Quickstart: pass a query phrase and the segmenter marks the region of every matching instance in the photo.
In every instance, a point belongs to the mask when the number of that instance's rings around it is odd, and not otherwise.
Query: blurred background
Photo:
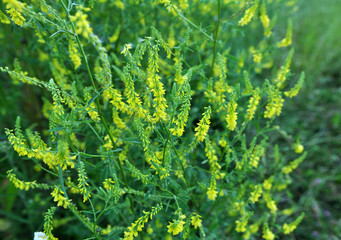
[[[293,183],[289,186],[292,202],[305,212],[305,218],[291,239],[316,239],[341,239],[341,29],[341,0],[298,0],[297,9],[294,14],[294,32],[293,44],[295,51],[291,72],[298,73],[304,70],[306,77],[305,85],[297,97],[287,100],[278,123],[289,137],[294,136],[299,132],[299,140],[308,153],[308,157],[292,175],[294,179]],[[0,128],[11,126],[17,115],[26,116],[33,119],[21,119],[25,122],[41,122],[40,99],[35,99],[34,89],[29,86],[23,86],[24,93],[17,91],[14,86],[7,90],[6,83],[0,83]],[[25,201],[24,196],[13,187],[4,181],[0,186],[0,234],[10,228],[10,223],[4,219],[10,219],[14,222],[26,223],[35,218],[41,216],[41,212],[27,214],[30,218],[25,220],[14,213],[23,209],[16,209],[15,198],[22,198],[26,211],[29,211],[30,207],[34,202]],[[0,135],[0,169],[8,169],[8,161],[5,153],[8,147],[4,141],[6,138],[2,129]],[[6,65],[10,57],[8,52],[1,52],[0,66]],[[13,39],[11,46],[15,47],[27,44],[25,38],[20,39]],[[286,29],[286,16],[283,15],[279,22],[283,23],[283,29]],[[13,111],[7,112],[3,105],[10,105]],[[34,126],[39,129],[44,129],[45,126]],[[5,177],[3,170],[0,179]],[[29,101],[25,101],[27,97],[30,97]],[[39,68],[35,66],[34,72]],[[38,79],[40,73],[36,72]],[[8,95],[9,90],[12,95]],[[41,55],[36,57],[45,57]]]
[[[293,61],[293,72],[305,71],[306,75],[305,86],[297,97],[286,102],[280,125],[285,126],[289,135],[300,133],[300,141],[308,152],[308,156],[293,176],[295,181],[289,187],[294,195],[293,200],[304,207],[306,216],[299,228],[300,235],[299,239],[341,239],[341,30],[341,0],[298,0],[299,9],[294,15],[294,41],[295,54]]]

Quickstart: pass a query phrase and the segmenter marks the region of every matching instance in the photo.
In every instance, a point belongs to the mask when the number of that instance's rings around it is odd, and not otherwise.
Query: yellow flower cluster
[[[212,177],[210,182],[210,186],[207,191],[207,196],[209,200],[214,201],[216,199],[218,192],[216,186],[216,181],[215,177]]]
[[[286,166],[282,168],[282,172],[285,174],[289,174],[290,173],[297,168],[300,163],[303,162],[303,161],[306,157],[307,156],[307,152],[304,152],[301,156],[296,159],[292,161]]]
[[[271,192],[264,192],[263,197],[266,203],[266,205],[271,212],[271,213],[275,214],[274,213],[278,210],[276,204],[274,200],[272,200],[270,193]]]
[[[88,189],[89,184],[88,184],[86,180],[88,179],[85,172],[84,165],[82,162],[80,162],[80,166],[78,170],[78,187],[81,194],[83,194],[83,202],[86,202],[91,196],[91,195]]]
[[[255,13],[257,9],[259,4],[259,0],[256,0],[254,4],[249,8],[245,11],[245,13],[243,17],[238,23],[239,26],[244,26],[248,24],[252,19],[253,18]]]
[[[114,188],[113,184],[116,183],[110,178],[106,179],[105,179],[103,183],[104,188],[110,191],[112,191]]]
[[[128,112],[129,116],[130,115],[136,114],[138,118],[142,118],[146,117],[147,113],[145,109],[142,108],[142,102],[139,95],[135,90],[135,86],[134,82],[130,73],[130,66],[126,66],[124,69],[124,76],[123,80],[125,83],[126,87],[124,91],[127,98],[127,106],[129,107]]]
[[[303,152],[304,150],[304,146],[302,144],[298,143],[297,142],[294,146],[294,148],[295,152],[299,154]]]
[[[220,173],[219,170],[221,169],[221,165],[218,163],[218,159],[215,148],[214,147],[211,142],[208,138],[206,138],[205,143],[205,149],[206,157],[208,158],[210,167],[210,171],[213,176],[214,177],[218,179],[219,179],[226,174],[224,173]]]
[[[304,83],[305,74],[306,73],[302,72],[298,81],[293,88],[288,91],[287,90],[284,94],[288,97],[291,98],[297,95],[299,92]]]
[[[173,121],[175,125],[176,126],[170,129],[170,130],[173,135],[177,135],[179,137],[183,135],[184,131],[188,118],[190,108],[191,104],[190,102],[191,98],[191,94],[189,85],[186,81],[185,87],[186,89],[183,95],[182,105],[180,109],[180,112],[177,118],[174,120]]]
[[[273,86],[270,86],[269,89],[269,100],[267,106],[266,104],[266,109],[264,113],[264,117],[267,118],[273,118],[274,116],[278,116],[282,113],[281,112],[283,105],[284,100],[280,91]]]
[[[121,55],[122,53],[125,57],[126,56],[130,53],[129,50],[132,49],[132,45],[130,44],[125,44],[122,51],[121,50]]]
[[[123,0],[115,0],[114,2],[115,6],[121,10],[125,10],[123,9],[125,8]]]
[[[10,22],[6,15],[0,10],[0,22],[4,24],[10,24]]]
[[[211,111],[211,107],[207,107],[205,112],[203,114],[203,118],[199,121],[198,125],[195,129],[195,144],[203,141],[205,138],[207,134],[210,124]]]
[[[13,134],[11,130],[6,129],[6,133],[10,142],[17,153],[21,156],[26,156],[29,158],[36,158],[37,160],[41,160],[46,164],[52,169],[59,165],[60,165],[63,170],[67,169],[68,166],[74,169],[74,165],[73,161],[76,156],[70,157],[67,143],[62,140],[58,141],[58,152],[52,151],[50,147],[49,149],[44,142],[43,142],[38,134],[32,135],[30,137],[31,149],[25,143],[25,138],[22,136],[18,137]]]
[[[23,12],[26,5],[26,4],[21,2],[17,0],[3,0],[3,3],[6,4],[6,10],[9,15],[10,13],[11,18],[15,23],[16,24],[20,26],[24,26],[23,25],[26,20],[22,15]]]
[[[156,207],[152,207],[152,210],[150,211],[143,211],[144,215],[136,220],[134,223],[133,222],[129,228],[128,226],[128,231],[125,231],[124,234],[124,240],[133,240],[135,236],[136,237],[138,236],[138,232],[142,231],[143,228],[145,223],[148,222],[149,218],[151,220],[154,215],[155,215],[160,211],[161,211],[163,207],[161,207],[163,206],[158,204]]]
[[[202,223],[201,216],[196,213],[195,212],[191,218],[191,223],[194,227],[196,230],[199,226],[199,229],[202,225]]]
[[[277,45],[278,48],[290,46],[292,42],[293,23],[291,19],[289,19],[288,22],[287,32],[285,38],[280,41]]]
[[[183,231],[183,226],[184,228],[185,221],[182,220],[186,218],[186,216],[182,214],[179,214],[179,218],[177,220],[173,220],[173,222],[169,222],[169,225],[166,227],[168,228],[168,232],[174,235],[178,235],[179,233]]]
[[[294,53],[294,49],[291,49],[287,57],[283,66],[278,70],[276,78],[274,80],[275,85],[276,83],[277,88],[281,89],[283,87],[288,75],[290,71],[290,67],[292,58]]]
[[[246,239],[250,239],[252,235],[258,232],[259,228],[259,223],[255,223],[255,224],[250,225],[245,233],[244,232],[243,238]]]
[[[30,189],[38,188],[47,189],[51,187],[46,184],[37,184],[36,181],[30,182],[25,182],[21,180],[19,180],[13,172],[13,169],[7,172],[7,177],[9,180],[9,181],[13,183],[16,188],[27,191]]]
[[[236,128],[237,124],[237,113],[238,115],[237,109],[238,105],[235,98],[235,93],[233,93],[230,101],[228,104],[228,113],[226,118],[227,124],[227,128],[231,131],[232,131]]]
[[[100,120],[100,118],[98,112],[96,108],[96,105],[94,101],[91,101],[92,97],[89,90],[85,91],[84,92],[84,98],[87,103],[89,103],[86,107],[87,112],[91,119],[95,122],[99,122]]]
[[[114,86],[109,86],[103,93],[103,97],[104,95],[106,99],[110,99],[110,103],[114,106],[120,111],[124,113],[127,112],[128,107],[127,106],[122,100],[122,94],[116,89],[112,87]]]
[[[250,160],[250,165],[255,168],[257,168],[257,167],[259,163],[260,157],[262,157],[264,153],[264,148],[260,145],[256,145],[251,155]]]
[[[271,190],[273,182],[274,182],[274,177],[272,176],[270,177],[265,180],[264,179],[263,186],[264,190]]]
[[[158,64],[159,58],[158,53],[159,49],[157,45],[153,45],[155,46],[150,46],[149,50],[149,54],[148,73],[147,83],[151,89],[151,90],[154,95],[154,102],[153,106],[155,109],[153,122],[155,123],[161,120],[166,121],[168,116],[167,115],[166,110],[168,106],[167,107],[167,102],[164,96],[165,95],[165,91],[163,85],[161,81],[161,77],[156,73],[159,72],[159,68]]]
[[[271,30],[270,24],[270,20],[266,12],[266,8],[265,1],[263,1],[260,8],[260,19],[262,23],[264,30],[264,34],[266,37],[270,37],[272,33]]]
[[[260,63],[262,59],[263,56],[261,52],[256,50],[252,52],[253,56],[253,61],[256,63]]]
[[[10,142],[14,149],[19,155],[20,156],[24,156],[28,155],[29,148],[28,150],[28,148],[23,140],[17,137],[13,134],[11,130],[6,129],[6,134],[8,137],[9,142]]]
[[[273,240],[275,239],[275,235],[273,234],[269,228],[265,228],[265,230],[263,232],[263,238],[266,240]]]
[[[245,120],[247,121],[251,121],[254,117],[254,115],[257,109],[257,107],[259,103],[261,97],[260,96],[260,90],[259,88],[255,88],[257,89],[253,90],[253,94],[249,101],[247,112],[245,116]]]
[[[78,10],[75,16],[71,16],[71,19],[74,23],[75,21],[76,34],[81,35],[83,35],[84,38],[89,38],[89,37],[93,32],[93,31],[87,19],[88,15],[84,13],[83,12],[82,10]]]
[[[298,218],[289,224],[285,223],[283,226],[283,230],[284,234],[289,234],[293,232],[297,227],[303,219],[305,214],[303,212]]]
[[[77,69],[81,64],[81,59],[80,54],[77,48],[77,43],[76,45],[75,41],[71,40],[69,42],[69,56],[74,66],[74,69]]]
[[[254,187],[254,191],[252,192],[251,193],[250,201],[253,203],[256,203],[260,197],[262,193],[262,187],[261,185],[257,185]]]
[[[241,220],[237,220],[236,223],[236,231],[239,232],[245,232],[246,230],[246,226],[248,222],[249,221]]]
[[[65,208],[66,208],[71,204],[71,200],[67,199],[64,195],[64,193],[59,187],[55,187],[52,193],[50,194],[52,195],[54,199],[53,199],[56,203],[57,201],[57,206],[61,206]]]

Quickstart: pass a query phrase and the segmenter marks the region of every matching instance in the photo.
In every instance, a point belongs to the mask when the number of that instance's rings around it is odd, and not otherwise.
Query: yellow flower
[[[275,236],[270,230],[271,229],[267,228],[266,229],[263,233],[263,238],[266,240],[274,240]]]
[[[237,109],[238,105],[236,101],[236,94],[233,90],[230,95],[230,101],[228,104],[228,113],[226,117],[227,124],[227,128],[231,131],[233,131],[237,125],[237,116],[238,114]]]
[[[299,92],[304,83],[305,74],[306,73],[302,72],[298,81],[293,88],[292,88],[288,91],[287,91],[284,93],[287,97],[291,98],[297,95]]]
[[[71,16],[71,20],[75,22],[76,31],[77,35],[82,34],[84,38],[89,38],[90,34],[92,34],[92,30],[93,31],[87,18],[88,15],[84,13],[80,10],[78,10],[75,16]],[[84,10],[86,10],[85,8]]]
[[[77,47],[76,43],[72,40],[70,40],[69,43],[69,56],[73,64],[75,69],[77,69],[81,64],[81,58],[78,50]]]
[[[248,222],[249,221],[245,220],[241,219],[243,220],[237,220],[236,223],[236,231],[239,232],[245,232],[246,230],[246,226]]]
[[[130,49],[132,49],[132,44],[125,44],[123,50],[122,49],[121,54],[124,54],[122,55],[127,56],[127,54],[128,54]]]
[[[20,26],[24,26],[23,25],[26,20],[22,15],[22,13],[24,9],[26,4],[16,0],[3,0],[3,3],[6,4],[6,12],[10,14],[11,18],[15,23],[16,24]]]
[[[216,188],[215,186],[213,187],[209,187],[207,193],[208,199],[213,201],[214,200],[216,199],[218,191],[217,193]]]
[[[236,102],[230,102],[228,105],[228,114],[226,119],[227,121],[227,126],[230,131],[233,131],[237,125],[237,114],[238,114],[236,110],[237,110],[237,106],[238,106]]]
[[[297,142],[294,146],[295,152],[299,154],[303,152],[304,150],[304,146],[302,144],[298,143]]]
[[[191,223],[194,227],[196,229],[201,226],[202,219],[201,221],[200,217],[201,219],[201,216],[195,213],[194,214],[191,218]]]
[[[283,225],[283,230],[284,234],[289,234],[295,230],[296,228],[296,226],[292,226],[286,223]]]
[[[103,181],[104,188],[111,191],[112,189],[113,191],[114,186],[113,188],[113,184],[116,183],[110,178],[106,179],[105,179],[104,183]]]
[[[0,10],[0,22],[6,24],[10,24],[10,22],[6,15]]]
[[[289,224],[285,223],[283,226],[283,230],[284,234],[289,234],[295,230],[298,224],[302,221],[304,217],[304,213],[302,213],[298,218],[291,223]]]
[[[210,124],[211,109],[209,106],[204,113],[203,116],[203,117],[199,122],[197,127],[195,129],[195,142],[200,142],[204,140],[207,134]]]
[[[292,40],[293,24],[291,19],[289,19],[288,22],[287,32],[285,38],[280,41],[277,45],[278,48],[285,47],[289,46],[290,44],[291,46]]]
[[[273,118],[274,116],[278,116],[282,113],[281,112],[283,105],[284,100],[280,91],[273,86],[270,86],[269,89],[269,100],[267,106],[266,104],[266,109],[264,113],[264,117],[267,118]]]
[[[260,90],[261,89],[257,88],[253,91],[253,94],[249,101],[247,112],[245,116],[245,120],[248,121],[252,120],[256,111],[258,105],[261,97],[260,96]]]
[[[258,1],[257,0],[255,4],[254,2],[254,5],[246,10],[244,15],[243,17],[238,23],[239,26],[244,26],[248,24],[252,19],[255,13],[257,8],[258,8],[259,2],[259,0]]]
[[[261,185],[256,185],[254,190],[251,194],[250,200],[252,203],[256,203],[261,195],[262,193],[262,189]]]
[[[263,1],[262,5],[261,3],[260,11],[261,15],[260,13],[260,19],[264,28],[264,34],[266,37],[270,37],[271,33],[270,20],[266,12],[266,8],[265,1]]]
[[[179,220],[174,220],[173,222],[169,222],[169,225],[167,226],[168,230],[168,232],[174,235],[176,235],[183,231],[183,227],[185,223],[185,221]]]
[[[271,178],[266,179],[263,184],[264,189],[266,190],[270,190],[272,188],[272,184],[274,180],[273,177],[269,177]]]
[[[56,202],[57,202],[57,206],[64,206],[62,207],[66,208],[71,204],[70,201],[70,200],[63,196],[64,194],[64,192],[57,187],[56,187],[51,194],[54,198],[53,200]]]

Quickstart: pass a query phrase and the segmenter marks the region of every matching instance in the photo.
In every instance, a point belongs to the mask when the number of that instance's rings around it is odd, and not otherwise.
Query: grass
[[[290,187],[294,194],[293,198],[303,207],[306,215],[296,234],[297,239],[338,239],[341,235],[341,161],[340,157],[341,143],[341,114],[340,110],[341,102],[341,77],[340,73],[341,65],[341,35],[339,28],[341,21],[339,14],[341,10],[341,2],[336,0],[321,1],[317,0],[309,1],[300,0],[299,5],[300,9],[295,16],[295,35],[294,45],[295,49],[294,66],[296,72],[305,71],[306,75],[305,87],[296,99],[287,102],[284,109],[285,115],[281,120],[282,124],[286,122],[290,135],[300,131],[300,140],[309,154],[307,158],[302,164],[294,177],[294,182]]]

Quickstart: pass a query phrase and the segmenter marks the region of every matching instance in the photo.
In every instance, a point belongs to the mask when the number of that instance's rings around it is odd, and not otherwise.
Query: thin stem
[[[187,174],[182,161],[176,149],[172,143],[172,148],[176,155],[180,161],[181,170],[182,170],[184,177],[187,188],[187,189],[190,188],[190,183],[189,183]],[[171,134],[162,122],[162,125],[167,134],[167,140],[168,140],[165,145],[166,145],[168,141],[173,143],[171,139]],[[191,199],[194,205],[194,206],[198,211],[198,207],[197,202],[195,198],[193,193],[191,191]]]
[[[69,198],[66,191],[64,184],[63,174],[62,167],[61,169],[60,165],[58,165],[59,175],[59,179],[61,186],[62,191],[63,191],[66,198],[69,199]]]
[[[96,225],[97,221],[96,212],[92,202],[91,199],[88,199],[92,209],[93,213],[94,221],[93,228],[93,232],[96,238],[98,238],[98,235],[96,229]]]
[[[221,2],[220,0],[217,0],[218,4],[218,17],[215,28],[214,37],[213,42],[214,40],[213,52],[213,56],[211,65],[210,70],[209,77],[213,76],[212,75],[215,62],[216,58],[216,46],[219,29],[220,23],[221,12],[220,14]]]
[[[76,40],[78,46],[81,52],[81,54],[84,60],[89,77],[92,85],[97,95],[98,91],[98,90],[95,83],[89,66],[88,61],[83,48],[80,41],[77,32],[76,34],[76,29],[74,24],[72,20],[71,19],[70,12],[69,8],[67,8],[63,0],[61,2],[66,12],[71,23],[72,29],[74,33],[74,36]],[[99,98],[96,98],[95,101],[99,116],[103,124],[110,139],[110,140],[114,146],[116,146],[115,142],[110,131],[107,123],[104,117],[103,116],[100,106]],[[118,159],[117,163],[118,161],[119,168],[124,180],[126,187],[128,187],[127,179],[123,170],[121,162]]]
[[[184,20],[195,28],[207,37],[209,40],[214,41],[214,39],[210,36],[204,31],[203,31],[201,27],[199,27],[188,19],[180,12],[176,9],[175,10],[178,15],[179,16]]]
[[[71,204],[70,207],[68,207],[72,212],[87,228],[94,234],[96,239],[102,239],[101,237],[97,235],[96,230],[96,225],[90,222],[84,220],[77,210],[75,205]],[[65,188],[63,176],[63,171],[59,164],[58,166],[59,174],[59,178],[61,189],[63,192],[65,197],[69,200],[70,200],[67,194],[66,188]],[[95,226],[90,226],[93,225]]]

